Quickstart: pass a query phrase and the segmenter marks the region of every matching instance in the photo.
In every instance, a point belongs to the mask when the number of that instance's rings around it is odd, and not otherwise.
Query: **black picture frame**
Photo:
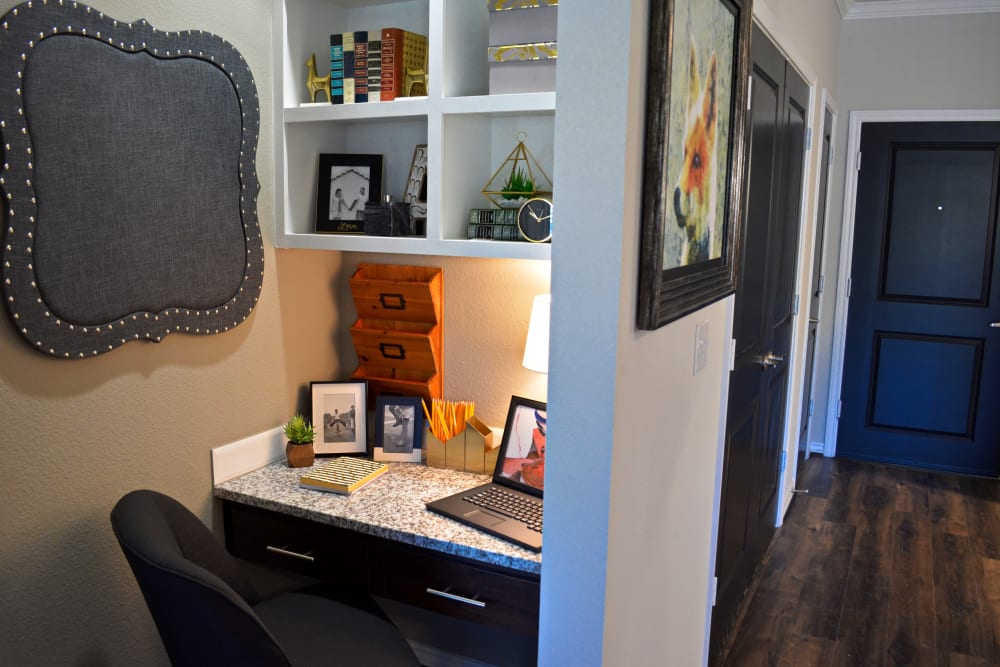
[[[692,3],[669,0],[651,0],[647,76],[646,124],[637,320],[638,329],[653,330],[735,292],[745,173],[746,117],[752,0],[720,0]]]
[[[367,381],[314,381],[310,382],[312,424],[316,430],[314,448],[315,454],[367,454]]]
[[[317,175],[317,191],[315,231],[321,233],[352,234],[363,234],[365,230],[364,218],[365,204],[379,203],[382,199],[383,165],[383,156],[378,154],[320,154]]]
[[[373,459],[377,461],[390,461],[420,463],[422,459],[424,428],[424,420],[423,407],[420,398],[414,397],[379,395],[376,400],[376,407],[373,419],[376,431],[373,453]]]

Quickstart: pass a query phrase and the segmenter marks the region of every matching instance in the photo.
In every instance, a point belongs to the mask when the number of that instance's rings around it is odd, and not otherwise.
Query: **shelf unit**
[[[488,43],[488,9],[482,0],[277,0],[273,3],[275,143],[275,247],[432,255],[550,259],[551,244],[470,240],[466,237],[469,209],[490,206],[480,191],[516,144],[519,130],[528,133],[526,144],[548,174],[552,174],[556,93],[489,95],[486,50]],[[426,237],[386,237],[314,233],[318,158],[320,153],[380,153],[384,159],[383,192],[400,201],[416,144],[428,144]],[[305,85],[305,62],[315,52],[320,75],[329,71],[329,34],[351,30],[374,30],[392,25],[429,36],[428,96],[387,102],[344,105],[309,103]]]

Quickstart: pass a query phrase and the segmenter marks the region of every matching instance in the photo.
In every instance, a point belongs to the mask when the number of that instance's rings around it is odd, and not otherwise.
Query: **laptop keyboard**
[[[528,528],[539,533],[542,533],[542,523],[543,505],[541,500],[509,492],[497,487],[490,487],[480,492],[466,497],[465,500],[479,507],[496,512],[523,522]]]

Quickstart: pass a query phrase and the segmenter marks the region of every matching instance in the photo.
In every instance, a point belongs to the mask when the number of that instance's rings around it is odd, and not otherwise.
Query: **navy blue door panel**
[[[841,456],[996,477],[1000,471],[1000,331],[989,324],[1000,321],[1000,271],[994,271],[997,256],[998,178],[1000,171],[1000,123],[869,123],[862,128],[862,167],[858,183],[852,275],[837,451]]]

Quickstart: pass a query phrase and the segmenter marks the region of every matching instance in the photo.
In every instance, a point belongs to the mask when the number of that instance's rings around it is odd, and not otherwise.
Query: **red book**
[[[403,88],[406,69],[427,71],[427,40],[426,36],[401,29],[391,27],[382,29],[382,87],[381,100],[386,101],[405,96]]]

